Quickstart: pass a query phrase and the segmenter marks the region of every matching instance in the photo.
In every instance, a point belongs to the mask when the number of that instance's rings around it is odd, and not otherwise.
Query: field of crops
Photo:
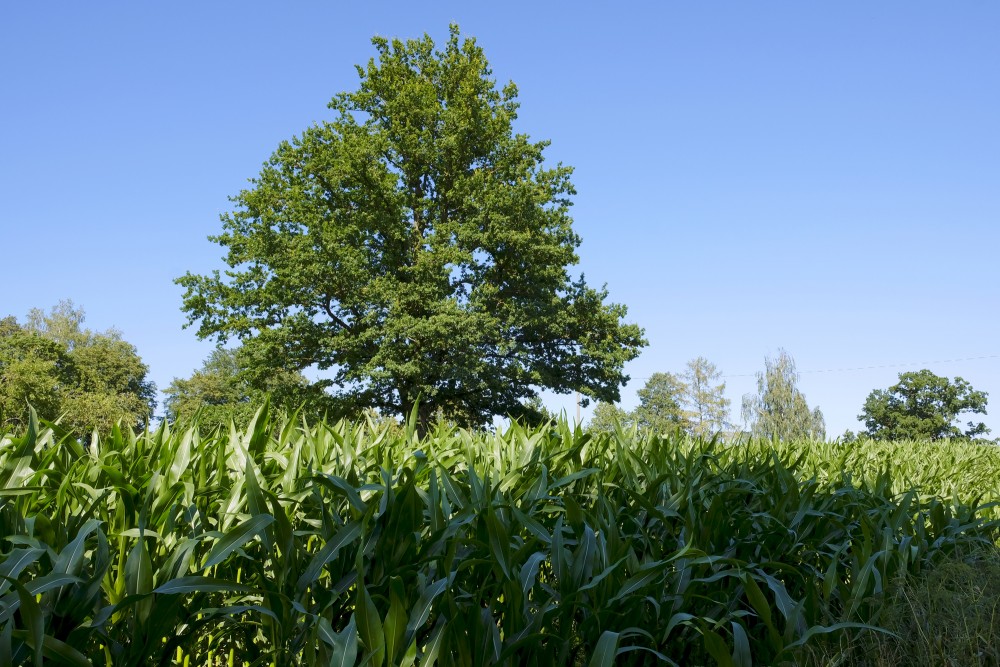
[[[994,548],[1000,513],[989,501],[1000,499],[1000,449],[984,446],[953,444],[720,443],[622,433],[592,437],[565,424],[534,431],[514,426],[498,434],[474,434],[442,426],[428,435],[370,423],[308,424],[262,413],[246,430],[201,437],[195,429],[113,433],[85,448],[48,423],[33,421],[27,432],[0,437],[0,663],[91,665],[612,665],[800,665],[873,636],[890,589],[950,561]]]

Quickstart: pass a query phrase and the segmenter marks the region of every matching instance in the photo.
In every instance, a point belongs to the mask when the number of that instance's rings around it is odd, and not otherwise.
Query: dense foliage
[[[631,422],[641,429],[662,434],[673,430],[686,428],[690,426],[688,415],[682,407],[682,394],[685,388],[679,377],[671,373],[657,372],[652,375],[638,392],[639,404],[629,417]]]
[[[94,430],[106,434],[119,420],[133,427],[142,427],[151,416],[155,403],[156,386],[147,378],[148,370],[133,345],[124,340],[118,330],[95,332],[83,327],[84,311],[68,301],[63,301],[47,313],[37,309],[30,311],[26,324],[21,325],[13,316],[0,320],[0,424],[7,428],[21,426],[26,423],[29,402],[47,416],[59,415],[62,425],[81,437],[86,437]]]
[[[957,377],[952,381],[925,369],[915,372],[900,373],[898,383],[885,390],[875,390],[867,398],[858,419],[864,421],[868,436],[877,439],[938,439],[959,437],[974,438],[987,435],[990,431],[983,422],[968,421],[965,429],[955,423],[963,413],[986,414],[987,393],[973,389],[963,378]]]
[[[202,438],[197,428],[113,432],[85,448],[52,425],[32,421],[25,432],[0,436],[0,660],[7,664],[139,664],[422,665],[801,664],[829,638],[870,636],[886,592],[895,582],[931,569],[943,558],[995,544],[998,508],[979,502],[999,495],[1000,451],[976,445],[867,442],[853,447],[807,441],[739,444],[619,433],[594,437],[565,424],[479,435],[443,426],[421,440],[412,420],[404,432],[367,423],[309,424],[262,414],[245,429]]]
[[[184,306],[200,337],[239,338],[261,368],[328,369],[331,377],[323,381],[345,405],[407,416],[417,404],[422,429],[436,412],[462,425],[488,424],[493,415],[521,415],[524,403],[541,387],[563,393],[577,391],[600,400],[618,401],[624,366],[645,344],[640,327],[623,322],[625,306],[605,302],[608,293],[570,275],[579,241],[568,212],[574,190],[569,167],[542,163],[547,142],[533,142],[513,129],[519,104],[514,83],[498,88],[482,50],[454,28],[440,52],[429,37],[409,41],[373,39],[379,56],[359,69],[359,89],[338,94],[329,105],[337,116],[280,145],[251,186],[234,197],[237,209],[223,217],[223,233],[211,238],[227,250],[225,275],[186,275],[177,281],[185,287]]]

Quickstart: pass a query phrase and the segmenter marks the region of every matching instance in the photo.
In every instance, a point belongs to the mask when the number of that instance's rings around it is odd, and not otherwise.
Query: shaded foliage
[[[325,392],[316,390],[300,372],[274,369],[262,374],[259,365],[252,364],[242,349],[216,348],[205,361],[189,378],[176,378],[165,390],[165,415],[168,420],[189,423],[197,414],[199,427],[204,432],[221,427],[228,428],[231,421],[244,424],[267,400],[278,409],[298,410],[311,421],[316,421],[326,415],[336,416],[336,407]]]

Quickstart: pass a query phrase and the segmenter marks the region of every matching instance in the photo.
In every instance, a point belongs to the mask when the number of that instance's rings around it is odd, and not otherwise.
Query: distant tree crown
[[[986,414],[988,393],[972,389],[970,384],[960,377],[950,380],[924,369],[919,371],[900,373],[898,383],[885,390],[875,390],[866,399],[862,413],[857,418],[865,423],[867,435],[872,438],[893,440],[908,439],[977,438],[990,433],[984,422],[968,421],[964,429],[956,423],[962,413]]]

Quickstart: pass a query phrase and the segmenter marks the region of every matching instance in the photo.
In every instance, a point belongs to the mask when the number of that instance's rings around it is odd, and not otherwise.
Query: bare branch
[[[354,334],[354,329],[334,312],[331,307],[332,298],[327,295],[326,300],[322,305],[324,310],[331,319],[340,327]]]

